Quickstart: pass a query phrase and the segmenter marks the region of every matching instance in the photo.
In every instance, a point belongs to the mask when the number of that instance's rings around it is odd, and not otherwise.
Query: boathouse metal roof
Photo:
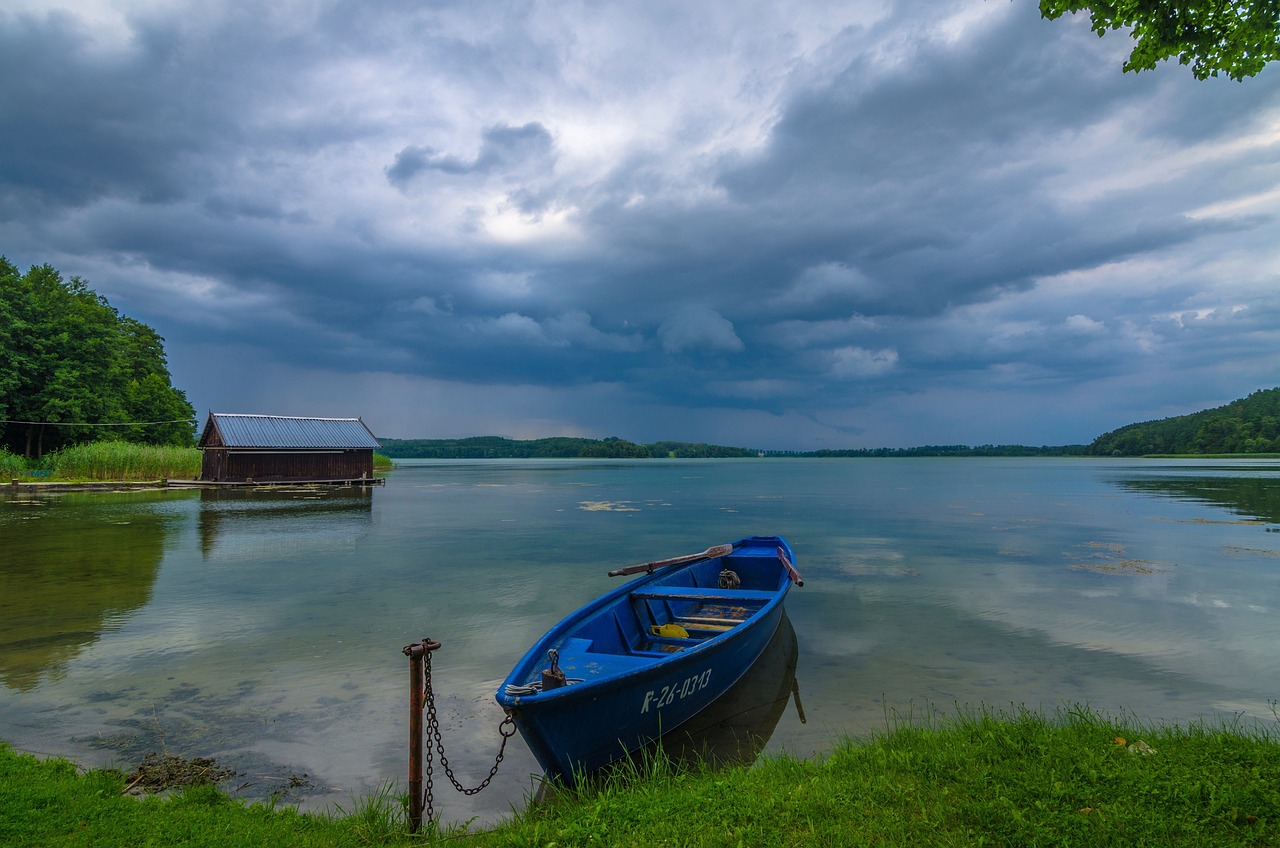
[[[200,442],[202,447],[208,444],[212,428],[216,428],[223,446],[230,448],[337,449],[374,449],[381,446],[360,418],[315,418],[244,414],[211,413]]]

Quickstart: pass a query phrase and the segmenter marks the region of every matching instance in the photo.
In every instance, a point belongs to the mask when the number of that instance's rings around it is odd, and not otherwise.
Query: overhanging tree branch
[[[1056,19],[1067,13],[1089,11],[1092,30],[1101,37],[1109,30],[1130,28],[1135,45],[1123,71],[1152,70],[1158,62],[1176,57],[1181,64],[1190,65],[1193,75],[1200,80],[1224,74],[1237,81],[1256,75],[1270,62],[1280,58],[1280,0],[1122,0],[1086,2],[1075,0],[1040,0],[1040,10],[1044,18]]]

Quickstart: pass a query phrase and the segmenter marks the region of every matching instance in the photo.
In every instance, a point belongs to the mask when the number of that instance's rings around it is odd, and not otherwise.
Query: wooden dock
[[[227,481],[189,480],[168,480],[163,483],[170,488],[196,488],[219,489],[306,486],[361,487],[385,485],[385,479],[378,477],[361,477],[359,478],[310,479],[287,479]]]

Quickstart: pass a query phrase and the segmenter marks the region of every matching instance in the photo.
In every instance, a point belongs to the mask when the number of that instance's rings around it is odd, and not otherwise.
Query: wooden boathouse
[[[288,483],[373,483],[373,451],[381,445],[360,418],[315,418],[244,414],[210,413],[199,442],[202,455],[201,483],[244,485]]]

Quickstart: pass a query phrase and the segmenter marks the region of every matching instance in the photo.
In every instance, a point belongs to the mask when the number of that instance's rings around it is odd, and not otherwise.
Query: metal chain
[[[434,821],[433,788],[433,746],[439,757],[440,763],[447,777],[458,792],[468,796],[475,795],[489,786],[504,759],[506,743],[516,733],[516,726],[510,712],[498,726],[502,741],[494,763],[487,777],[475,788],[465,788],[456,777],[449,765],[443,744],[434,698],[434,693],[431,678],[431,652],[426,652],[424,659],[424,709],[426,716],[426,734],[428,740],[424,754],[425,764],[425,801],[424,808],[428,821]]]

